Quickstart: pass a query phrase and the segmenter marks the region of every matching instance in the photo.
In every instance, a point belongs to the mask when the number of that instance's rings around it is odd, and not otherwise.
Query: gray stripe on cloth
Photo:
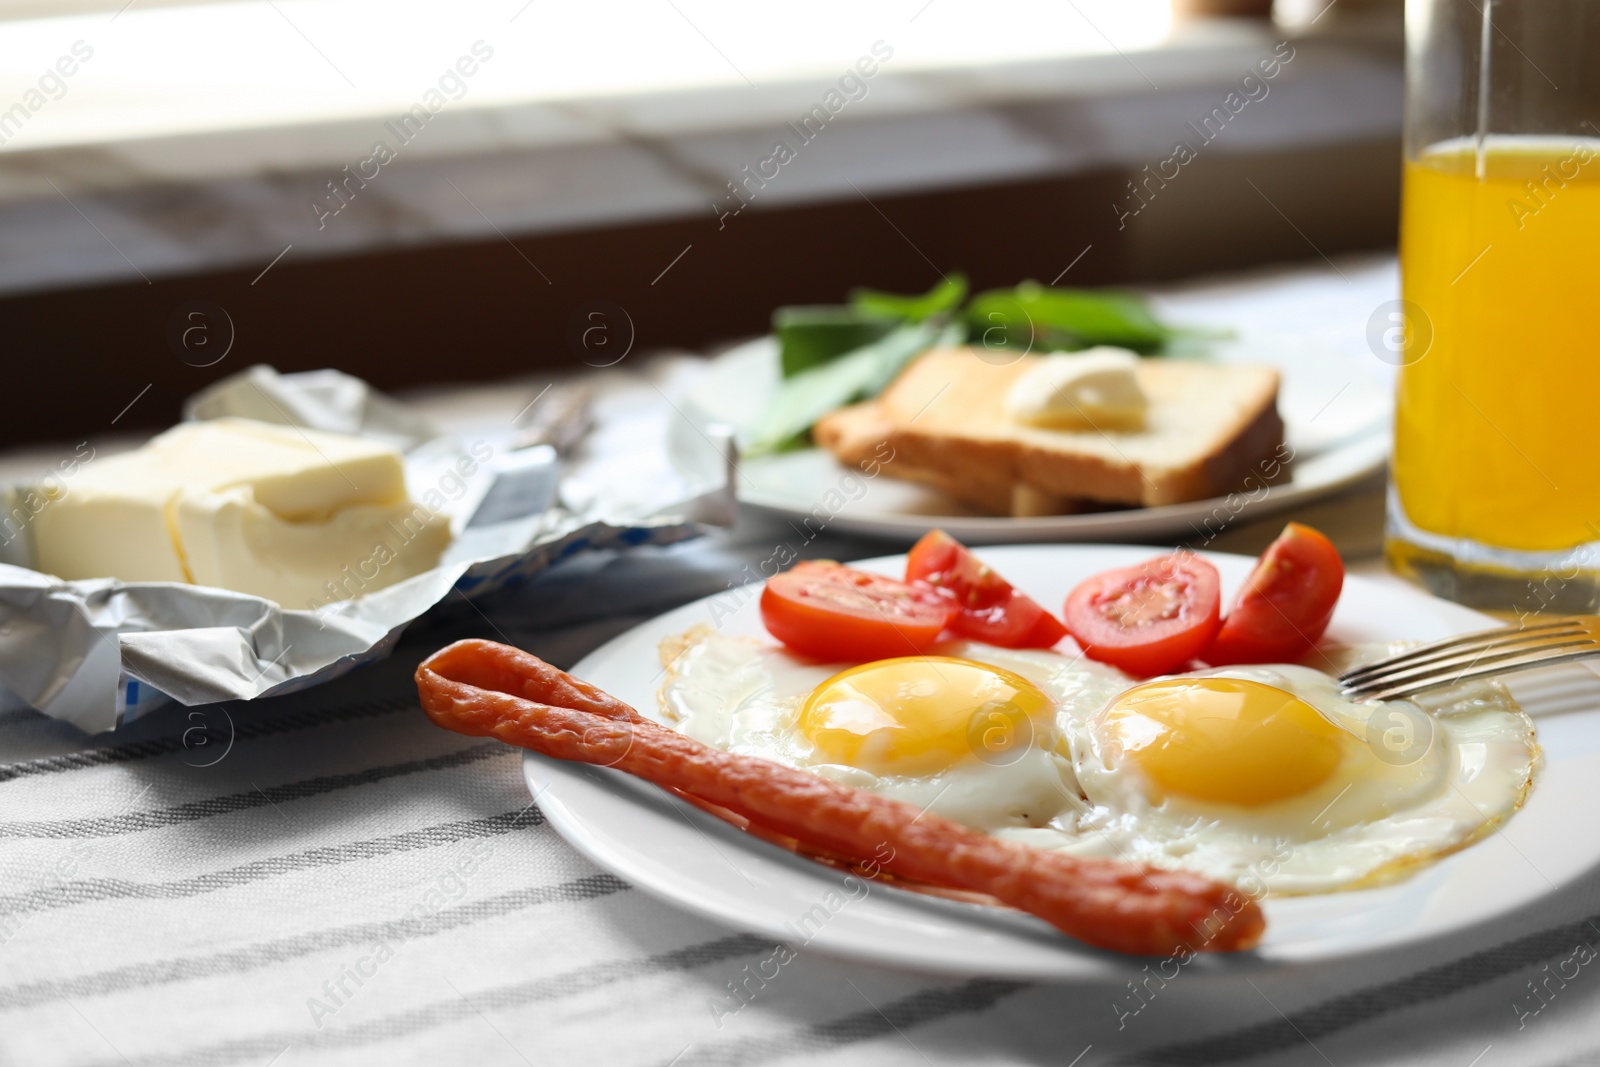
[[[1250,1058],[1301,1045],[1395,1012],[1419,1006],[1494,980],[1525,967],[1572,950],[1578,941],[1600,942],[1600,913],[1582,920],[1545,929],[1400,978],[1317,1003],[1278,1018],[1210,1037],[1155,1047],[1114,1062],[1132,1067],[1198,1067]]]
[[[314,1028],[309,1019],[304,1029],[279,1029],[214,1044],[163,1051],[159,1061],[167,1067],[199,1067],[244,1061],[264,1063],[292,1044],[297,1052],[364,1047],[377,1042],[390,1041],[463,1020],[478,1020],[481,1010],[513,1008],[536,1002],[564,999],[642,976],[688,971],[708,964],[773,950],[773,941],[748,934],[737,934],[648,956],[606,961],[539,978],[480,991],[463,990],[465,997],[442,999],[345,1027]],[[105,1060],[106,1067],[126,1067],[125,1060]]]
[[[631,889],[627,882],[604,872],[553,885],[528,887],[443,909],[426,918],[357,923],[259,943],[216,954],[147,961],[70,978],[32,982],[0,989],[0,1010],[29,1007],[61,998],[91,998],[168,983],[229,976],[344,946],[409,940],[436,935],[542,904],[590,900]]]
[[[440,824],[390,836],[321,847],[272,857],[169,882],[147,883],[105,878],[83,879],[21,893],[0,896],[0,915],[36,911],[106,900],[129,899],[166,900],[186,898],[304,870],[369,859],[473,839],[501,835],[526,826],[543,825],[543,812],[531,807],[484,818]]]
[[[23,722],[40,722],[47,721],[47,717],[42,713],[29,708],[23,708],[0,712],[0,730]]]
[[[958,1014],[973,1014],[987,1011],[1004,998],[1033,983],[976,978],[956,987],[925,989],[880,1005],[869,1004],[862,1010],[825,1022],[796,1028],[777,1035],[695,1047],[694,1054],[684,1058],[679,1067],[738,1067],[802,1053],[816,1053],[863,1041],[898,1034],[905,1038],[905,1031]]]
[[[233,741],[246,741],[336,723],[354,721],[407,710],[420,710],[416,695],[410,694],[393,697],[234,721]],[[56,773],[110,764],[131,762],[185,751],[184,731],[177,736],[115,744],[80,752],[0,765],[0,782],[31,776]]]
[[[490,740],[438,756],[373,767],[338,775],[324,776],[195,801],[167,808],[114,815],[47,821],[0,822],[0,837],[27,838],[97,838],[156,829],[182,823],[302,799],[418,773],[461,767],[509,750],[502,743]]]

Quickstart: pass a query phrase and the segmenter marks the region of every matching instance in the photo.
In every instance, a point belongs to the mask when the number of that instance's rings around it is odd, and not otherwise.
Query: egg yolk
[[[1198,800],[1251,807],[1302,795],[1328,779],[1341,760],[1343,732],[1305,701],[1283,689],[1244,679],[1208,677],[1160,680],[1137,686],[1123,693],[1106,710],[1102,723],[1108,740],[1135,762],[1161,790]]]
[[[799,711],[798,729],[812,742],[821,761],[848,765],[879,774],[927,776],[973,758],[992,763],[1008,763],[1040,733],[1048,732],[1051,702],[1037,686],[1013,672],[976,662],[949,657],[917,656],[871,662],[843,671],[815,688]]]

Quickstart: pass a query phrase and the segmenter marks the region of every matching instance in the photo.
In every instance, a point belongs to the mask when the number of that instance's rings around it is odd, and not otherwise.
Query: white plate
[[[926,487],[882,476],[865,483],[823,450],[809,449],[744,461],[737,483],[738,498],[747,506],[788,519],[805,520],[823,502],[831,529],[910,543],[936,524],[968,544],[1048,540],[1083,541],[1166,539],[1204,527],[1214,530],[1245,513],[1255,518],[1329,494],[1381,469],[1389,452],[1390,393],[1373,377],[1353,370],[1341,354],[1315,342],[1287,336],[1259,335],[1217,345],[1210,356],[1220,362],[1271,363],[1284,370],[1279,406],[1294,459],[1289,480],[1250,502],[1217,498],[1183,504],[1090,514],[1020,519],[983,516]],[[686,476],[709,477],[723,461],[709,442],[708,426],[719,423],[737,426],[763,408],[779,382],[776,341],[769,336],[743,344],[713,359],[693,389],[677,405],[682,418],[670,423],[669,446],[673,462]]]
[[[858,880],[854,897],[832,911],[827,904],[848,898],[842,875],[766,844],[619,772],[550,760],[529,753],[524,775],[552,826],[581,853],[641,889],[710,919],[824,953],[935,972],[1075,980],[1112,977],[1148,962],[1085,949],[1030,916],[936,899]],[[1600,809],[1600,678],[1570,665],[1521,676],[1512,687],[1537,722],[1547,762],[1524,809],[1495,834],[1398,884],[1378,889],[1266,900],[1267,935],[1254,954],[1197,959],[1188,969],[1221,974],[1361,955],[1448,933],[1524,906],[1566,885],[1600,861],[1600,824],[1572,814]],[[573,672],[653,716],[661,673],[657,651],[661,637],[719,619],[724,633],[761,635],[754,590],[696,602],[642,624],[586,657]],[[1429,640],[1492,623],[1481,615],[1413,591],[1351,578],[1328,636],[1345,642],[1400,639]],[[983,557],[1042,603],[1059,604],[1071,587],[1094,572],[1151,558],[1149,548],[1098,546],[1010,546],[985,549]],[[1230,596],[1253,562],[1243,557],[1210,553]],[[903,555],[856,564],[882,573],[903,574]]]

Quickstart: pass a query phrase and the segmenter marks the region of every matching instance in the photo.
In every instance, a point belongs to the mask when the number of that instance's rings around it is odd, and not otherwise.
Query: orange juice
[[[1600,540],[1600,456],[1595,430],[1600,408],[1600,141],[1575,137],[1489,137],[1481,154],[1465,139],[1440,146],[1407,163],[1404,179],[1401,257],[1404,298],[1412,304],[1412,320],[1397,395],[1394,482],[1406,520],[1423,531],[1501,549],[1548,552]]]

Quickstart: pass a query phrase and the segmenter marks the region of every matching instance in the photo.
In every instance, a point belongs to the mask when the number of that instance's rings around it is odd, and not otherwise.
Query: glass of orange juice
[[[1407,0],[1407,107],[1401,242],[1402,292],[1391,349],[1400,365],[1386,546],[1391,566],[1441,595],[1481,608],[1600,613],[1600,127],[1600,0]]]

